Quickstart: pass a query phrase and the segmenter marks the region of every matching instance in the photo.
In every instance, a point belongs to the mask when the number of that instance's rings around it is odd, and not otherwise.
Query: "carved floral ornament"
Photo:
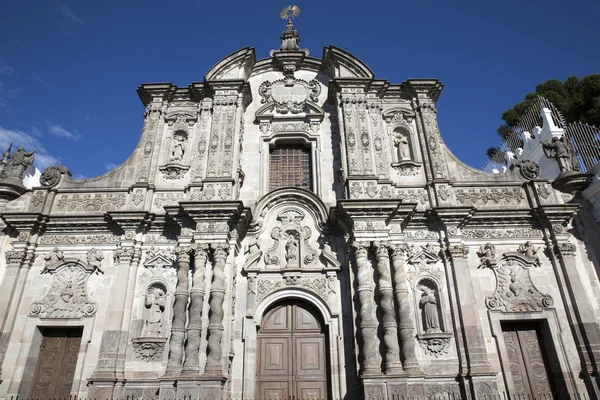
[[[273,82],[267,81],[262,82],[258,90],[259,94],[262,98],[261,103],[268,104],[273,103],[277,113],[284,114],[298,114],[303,112],[308,101],[316,103],[321,92],[321,85],[315,78],[309,82],[301,79],[297,79],[292,76],[289,76],[284,79],[277,80]]]
[[[501,259],[496,263],[496,267],[492,268],[496,276],[497,284],[496,289],[493,295],[486,298],[486,306],[490,309],[495,309],[506,312],[540,311],[553,305],[553,299],[548,295],[540,292],[531,280],[530,272],[531,268],[539,266],[539,262],[537,258],[537,250],[529,242],[519,247],[519,252],[511,252],[505,253]]]
[[[91,266],[79,260],[71,259],[65,259],[61,252],[57,255],[53,250],[50,257],[46,258],[46,264],[43,272],[51,272],[53,280],[50,289],[42,299],[33,303],[30,308],[29,315],[44,318],[71,318],[75,319],[94,315],[97,310],[97,303],[90,300],[87,293],[87,282],[90,275],[95,271],[101,272],[97,267]]]

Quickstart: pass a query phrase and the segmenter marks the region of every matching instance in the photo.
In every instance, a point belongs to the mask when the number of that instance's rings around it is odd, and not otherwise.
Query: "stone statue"
[[[488,242],[487,244],[481,245],[477,254],[480,258],[481,265],[492,266],[495,262],[495,246]]]
[[[23,147],[19,147],[14,153],[11,158],[8,162],[5,168],[2,172],[2,178],[15,178],[21,180],[27,167],[33,164],[34,158],[34,151],[26,152]]]
[[[7,165],[11,155],[12,147],[12,143],[11,143],[6,151],[3,153],[2,158],[0,161],[0,170],[3,170],[6,166]]]
[[[166,302],[166,294],[164,288],[158,285],[153,285],[149,287],[145,300],[146,313],[145,330],[145,336],[158,337],[161,335],[161,328],[163,327],[164,319],[164,314]]]
[[[174,144],[171,154],[171,158],[170,161],[182,161],[185,153],[184,143],[185,139],[182,136],[176,135],[173,136]]]
[[[298,244],[298,240],[295,234],[291,233],[288,237],[285,247],[285,257],[287,262],[286,267],[290,267],[299,266]]]
[[[399,135],[395,138],[394,143],[398,149],[398,161],[410,160],[411,158],[410,153],[409,142],[408,138],[404,135]]]
[[[558,162],[559,168],[561,173],[574,170],[579,171],[579,164],[576,152],[570,140],[563,135],[561,138],[553,137],[551,142],[543,141],[542,144],[544,152],[548,158],[554,158]]]
[[[61,251],[56,247],[54,247],[51,251],[44,255],[44,259],[46,263],[46,266],[55,266],[59,264],[64,261],[64,255],[62,251]]]
[[[424,285],[420,285],[419,289],[423,292],[422,293],[420,301],[420,305],[422,309],[423,321],[423,327],[426,333],[436,333],[441,332],[440,328],[437,301],[435,290]]]
[[[528,258],[536,260],[536,262],[539,262],[539,256],[537,255],[538,249],[535,247],[533,245],[530,241],[525,242],[527,243],[522,244],[518,247],[518,251],[523,254]]]

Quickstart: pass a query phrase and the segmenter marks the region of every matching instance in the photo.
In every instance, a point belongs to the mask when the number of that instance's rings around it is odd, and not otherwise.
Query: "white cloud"
[[[61,163],[60,159],[48,153],[48,152],[40,141],[32,135],[18,130],[12,130],[0,127],[0,152],[4,152],[12,142],[12,150],[14,151],[20,146],[24,147],[27,151],[35,150],[34,159],[34,165],[42,171],[49,166],[59,164]]]
[[[116,164],[112,163],[107,163],[105,166],[106,170],[109,171],[114,170],[117,166]]]
[[[35,77],[34,75],[34,79],[40,82],[44,83],[45,81],[40,77],[36,75]]]
[[[68,22],[78,24],[82,26],[85,26],[84,20],[73,11],[69,6],[64,3],[59,3],[55,4],[55,10],[61,14],[65,17],[65,22]]]
[[[15,72],[14,68],[13,68],[4,61],[5,60],[0,59],[0,75],[6,75],[10,76],[11,75]]]
[[[54,136],[71,140],[77,141],[82,136],[76,131],[71,132],[64,128],[60,125],[54,123],[48,122],[49,133]]]

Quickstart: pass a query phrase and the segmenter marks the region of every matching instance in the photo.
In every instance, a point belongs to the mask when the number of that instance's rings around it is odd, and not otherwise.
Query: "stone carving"
[[[571,142],[564,134],[561,138],[553,137],[551,142],[546,141],[542,141],[542,144],[545,155],[549,158],[553,158],[557,161],[561,173],[569,171],[578,171],[580,169],[576,151]]]
[[[480,266],[491,267],[495,266],[496,262],[495,261],[495,246],[488,242],[489,243],[482,244],[477,252],[480,262]]]
[[[155,194],[153,204],[157,207],[161,207],[165,205],[177,205],[181,201],[185,200],[185,193],[159,193]]]
[[[537,229],[525,228],[521,228],[517,229],[463,229],[462,234],[464,238],[470,238],[477,239],[484,238],[491,239],[514,238],[539,238],[543,236],[543,232]]]
[[[560,257],[574,257],[576,250],[576,245],[573,244],[569,242],[562,242],[555,246],[555,253]]]
[[[162,361],[165,345],[165,341],[148,341],[144,339],[133,340],[133,347],[134,353],[137,359],[147,362],[156,361]]]
[[[7,265],[19,265],[25,260],[27,255],[26,251],[15,250],[5,251],[5,257]]]
[[[41,207],[44,201],[45,195],[41,192],[35,192],[31,198],[31,202],[30,202],[32,210],[39,210]]]
[[[422,230],[418,230],[420,231],[405,231],[404,234],[405,239],[414,240],[432,240],[439,239],[439,233],[434,231]]]
[[[272,265],[277,266],[282,258],[286,260],[285,268],[297,268],[303,265],[307,266],[316,263],[318,254],[308,242],[312,235],[312,230],[307,226],[302,226],[302,222],[304,218],[304,213],[299,210],[293,209],[284,209],[278,216],[279,226],[274,227],[271,232],[271,236],[273,243],[265,254],[264,259],[266,266]]]
[[[308,289],[322,297],[323,299],[327,300],[328,291],[329,289],[329,282],[324,278],[301,278],[298,276],[288,276],[284,279],[260,279],[256,280],[256,300],[259,301],[272,292],[284,287],[295,286],[302,287]]]
[[[439,265],[440,258],[435,252],[432,244],[428,244],[423,247],[407,246],[408,257],[406,261],[411,267],[407,274],[407,279],[411,282],[415,281],[415,279],[425,276],[432,276],[439,280],[443,279],[443,268]]]
[[[385,367],[386,373],[397,373],[401,371],[400,352],[398,341],[397,322],[394,307],[394,300],[390,269],[389,248],[389,243],[376,242],[375,244],[377,263],[377,268],[379,275],[378,287],[381,298],[381,308],[383,313],[382,322],[384,333],[383,341],[386,349],[385,358]]]
[[[374,318],[372,280],[368,258],[368,251],[369,245],[364,243],[356,242],[353,244],[358,271],[357,275],[358,281],[359,312],[360,316],[360,328],[363,341],[362,351],[363,359],[363,373],[367,374],[370,373],[379,372],[379,363],[377,359],[377,323]]]
[[[394,139],[394,143],[397,148],[397,156],[399,161],[411,160],[410,142],[407,136],[401,133],[397,133],[396,137]]]
[[[451,341],[451,337],[440,337],[442,338],[419,339],[419,343],[422,349],[426,355],[430,355],[436,358],[438,358],[448,353],[450,347]]]
[[[405,263],[408,246],[405,244],[396,244],[391,247],[394,286],[394,294],[398,305],[397,312],[401,342],[401,350],[404,361],[403,366],[406,371],[418,370],[418,362],[416,358],[414,346],[414,336],[413,319],[409,298],[409,289],[406,280]]]
[[[410,189],[406,190],[397,190],[395,198],[401,199],[405,202],[417,202],[422,204],[426,203],[428,199],[428,195],[424,190],[418,189]]]
[[[190,303],[188,312],[189,316],[189,322],[187,328],[187,338],[185,350],[185,361],[182,369],[189,371],[199,371],[199,352],[201,340],[202,320],[203,305],[205,293],[205,277],[209,246],[206,244],[196,244],[194,258],[194,271],[192,277],[192,288],[190,292]]]
[[[470,203],[474,205],[479,204],[488,204],[492,202],[496,204],[517,205],[521,203],[526,198],[521,188],[482,189],[469,188],[471,189],[456,189],[456,199],[462,204],[466,204]]]
[[[547,185],[543,184],[539,184],[541,185],[537,186],[537,192],[541,198],[542,197],[544,199],[548,199],[551,193]]]
[[[138,282],[140,286],[144,286],[149,282],[153,280],[161,280],[167,282],[170,290],[174,292],[177,281],[176,269],[173,267],[175,256],[171,248],[162,248],[150,247],[146,252],[146,257],[144,263],[144,268],[141,269],[140,276]]]
[[[163,175],[164,179],[171,180],[182,179],[185,175],[189,169],[189,166],[187,166],[176,164],[168,164],[168,165],[160,167],[159,168]]]
[[[535,179],[539,177],[541,172],[540,167],[538,163],[532,160],[526,159],[520,159],[510,168],[518,167],[521,174],[524,178],[530,180]]]
[[[81,265],[69,263],[60,267],[54,271],[52,286],[48,292],[41,301],[37,301],[33,303],[30,309],[29,315],[44,318],[71,318],[75,319],[94,315],[97,310],[97,304],[90,301],[87,295],[87,282],[89,275]]]
[[[507,312],[514,312],[537,311],[552,306],[553,302],[552,298],[548,295],[542,294],[533,284],[530,277],[530,268],[536,265],[534,261],[521,255],[520,253],[513,252],[504,254],[502,259],[498,262],[497,267],[493,269],[496,276],[497,282],[496,290],[493,295],[486,298],[486,306],[491,309],[497,309]]]
[[[292,76],[289,76],[284,79],[273,81],[263,81],[259,87],[259,94],[262,98],[261,103],[274,103],[276,113],[283,114],[298,114],[303,112],[307,101],[317,103],[321,90],[321,85],[315,78],[309,82],[300,79],[296,79]]]
[[[66,167],[58,165],[54,165],[56,166],[51,166],[45,169],[42,173],[40,177],[40,184],[45,187],[53,187],[57,185],[60,181],[62,175],[66,174],[71,175],[70,171]]]
[[[56,247],[55,246],[52,250],[44,255],[45,264],[45,268],[52,267],[54,267],[60,264],[64,261],[64,255],[62,251],[61,251]]]
[[[177,248],[178,258],[178,262],[177,285],[175,295],[175,301],[173,307],[173,320],[171,330],[171,335],[169,347],[169,353],[167,367],[167,373],[180,368],[183,360],[183,345],[185,337],[185,330],[187,319],[187,311],[189,292],[189,277],[190,257],[187,248]]]
[[[225,244],[211,244],[214,254],[213,280],[210,293],[210,313],[208,329],[208,349],[206,371],[218,374],[222,373],[221,357],[222,353],[223,319],[224,315],[223,304],[226,286],[224,270],[226,260],[229,253],[229,246]]]
[[[188,137],[187,132],[183,131],[177,131],[173,133],[172,138],[173,143],[172,145],[171,154],[169,160],[171,162],[182,162],[186,151],[185,147],[187,142]]]
[[[101,266],[102,261],[104,258],[103,252],[97,249],[93,248],[87,252],[86,257],[87,262],[89,266],[93,267],[96,270],[103,273],[104,272]]]
[[[423,330],[426,333],[437,333],[441,332],[436,288],[431,286],[433,286],[429,280],[430,287],[424,281],[416,287],[422,292],[419,304],[422,310]]]
[[[105,244],[118,243],[121,237],[110,234],[98,234],[96,235],[47,235],[41,236],[39,240],[39,244],[46,245],[59,244],[57,245],[74,244],[94,244],[92,243]]]
[[[119,264],[130,264],[132,261],[135,254],[135,252],[133,248],[129,247],[118,247],[114,252],[115,261]]]
[[[528,241],[523,244],[519,245],[518,250],[519,252],[528,258],[532,260],[535,264],[539,264],[539,256],[537,255],[538,251],[538,249],[529,241]]]
[[[87,194],[57,195],[57,210],[68,211],[101,211],[116,210],[125,206],[126,200],[126,194],[116,193],[118,194]]]
[[[450,191],[447,186],[440,186],[437,191],[437,193],[440,199],[444,201],[448,200],[451,194]]]
[[[144,200],[144,192],[141,190],[135,190],[131,195],[132,202],[135,206],[139,206]]]
[[[458,244],[453,246],[449,246],[447,249],[448,252],[452,258],[461,259],[466,259],[468,255],[469,250],[468,246],[466,246],[462,244]]]
[[[0,179],[7,179],[14,178],[12,179],[22,180],[25,171],[29,166],[33,164],[34,158],[34,151],[26,152],[23,147],[19,147],[12,155],[10,159],[7,163],[5,167],[0,173]]]
[[[145,312],[145,316],[144,329],[142,335],[150,337],[158,337],[162,336],[162,329],[164,325],[164,318],[166,302],[166,287],[161,283],[157,282],[149,286],[144,300]]]

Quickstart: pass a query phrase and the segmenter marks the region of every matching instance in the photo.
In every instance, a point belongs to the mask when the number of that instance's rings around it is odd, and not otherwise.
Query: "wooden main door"
[[[30,396],[33,399],[40,399],[69,398],[71,393],[76,364],[81,342],[82,328],[62,328],[56,329],[44,328],[42,331],[43,337],[37,362],[33,384]]]
[[[541,333],[539,328],[539,324],[533,322],[529,323],[509,324],[502,324],[503,336],[508,358],[508,363],[512,378],[512,397],[535,398],[552,398],[553,392],[552,375],[549,366]]]
[[[257,382],[257,398],[265,400],[311,399],[327,399],[327,371],[326,338],[324,331],[316,310],[302,302],[287,302],[278,305],[266,313],[258,333]]]

